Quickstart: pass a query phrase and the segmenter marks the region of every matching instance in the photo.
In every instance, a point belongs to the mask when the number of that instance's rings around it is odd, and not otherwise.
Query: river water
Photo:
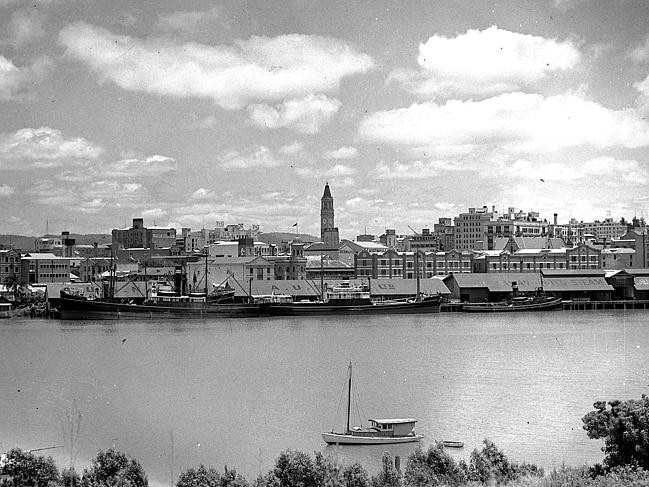
[[[413,445],[373,447],[325,447],[320,432],[344,425],[345,377],[349,360],[354,362],[354,382],[363,421],[372,417],[417,417],[417,432],[425,434],[424,447],[436,440],[460,440],[467,446],[453,456],[464,457],[485,438],[491,439],[511,458],[546,467],[601,462],[601,442],[587,439],[580,420],[597,400],[638,398],[649,391],[649,314],[645,311],[556,312],[503,315],[448,313],[413,316],[282,318],[177,321],[84,322],[20,319],[0,320],[0,452],[15,446],[30,450],[63,444],[62,418],[76,406],[82,413],[77,465],[83,467],[100,450],[114,446],[140,460],[153,485],[169,485],[171,476],[200,463],[233,467],[250,479],[269,470],[281,450],[324,451],[343,463],[361,461],[371,471],[379,465],[383,450],[406,461]],[[61,448],[48,451],[62,467],[69,462],[69,453]]]

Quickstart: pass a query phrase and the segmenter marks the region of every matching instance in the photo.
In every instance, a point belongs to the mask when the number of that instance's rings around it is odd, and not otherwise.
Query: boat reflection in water
[[[411,418],[375,419],[369,419],[370,424],[370,428],[363,428],[359,426],[350,428],[351,403],[352,387],[352,363],[350,362],[348,368],[347,416],[346,417],[346,428],[344,432],[326,432],[322,433],[322,437],[325,442],[329,444],[370,445],[403,443],[418,442],[424,437],[420,434],[415,434],[414,429],[416,420]]]

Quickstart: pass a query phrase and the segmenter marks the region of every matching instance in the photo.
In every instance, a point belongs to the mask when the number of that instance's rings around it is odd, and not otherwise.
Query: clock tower
[[[323,195],[321,199],[321,239],[324,244],[328,246],[335,247],[339,246],[339,241],[338,230],[335,226],[334,221],[334,211],[333,200],[328,183],[326,182]]]

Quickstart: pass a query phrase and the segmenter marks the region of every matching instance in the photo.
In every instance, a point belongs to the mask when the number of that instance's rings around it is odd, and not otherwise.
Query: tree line
[[[202,465],[184,470],[175,481],[175,487],[409,487],[506,485],[512,487],[611,487],[616,486],[649,487],[649,398],[643,394],[639,400],[596,402],[593,409],[582,418],[584,428],[590,438],[605,440],[602,449],[605,455],[603,462],[590,467],[562,467],[544,475],[543,469],[531,464],[513,462],[492,442],[485,439],[480,449],[474,449],[467,460],[457,461],[446,452],[441,444],[437,443],[425,450],[418,448],[409,456],[404,469],[385,452],[379,473],[371,476],[359,462],[344,467],[318,451],[312,456],[301,451],[288,450],[281,452],[268,472],[250,481],[233,469],[226,466],[222,472],[211,466]],[[79,474],[72,467],[59,470],[51,457],[37,456],[30,452],[15,448],[4,454],[0,460],[0,487],[148,487],[148,480],[144,470],[138,461],[114,449],[99,451],[89,467]]]

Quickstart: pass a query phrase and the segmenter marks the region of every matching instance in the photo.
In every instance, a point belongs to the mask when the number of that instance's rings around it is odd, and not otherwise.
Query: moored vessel
[[[441,294],[429,295],[424,296],[419,292],[414,296],[405,299],[373,300],[370,293],[369,286],[359,285],[353,285],[348,281],[344,281],[338,285],[328,288],[324,285],[321,286],[322,291],[320,301],[302,301],[271,303],[268,308],[268,312],[272,315],[297,315],[301,316],[316,315],[351,315],[374,314],[406,314],[439,312],[442,298]]]
[[[369,419],[370,428],[354,427],[350,427],[352,385],[352,363],[350,362],[348,368],[348,385],[346,427],[344,432],[326,432],[322,433],[322,437],[325,442],[329,444],[341,444],[366,445],[407,443],[420,441],[424,436],[420,434],[415,434],[414,427],[417,419],[409,418]]]

